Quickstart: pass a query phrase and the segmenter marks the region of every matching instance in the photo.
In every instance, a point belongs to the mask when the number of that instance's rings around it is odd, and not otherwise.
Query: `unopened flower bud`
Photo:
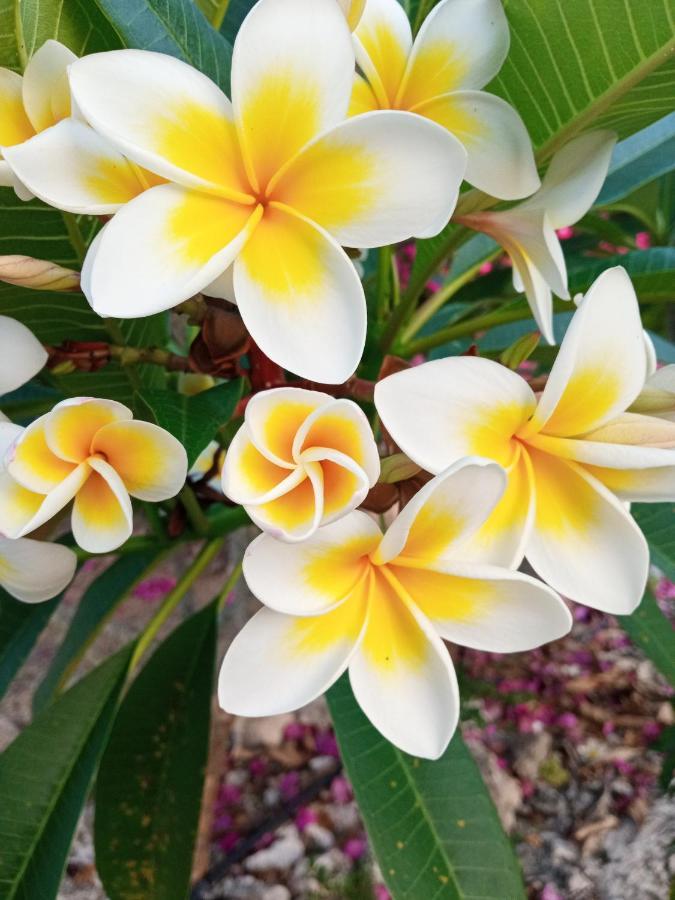
[[[20,255],[0,256],[0,281],[10,284],[38,290],[67,291],[79,290],[80,276],[78,272],[63,267],[51,262]]]

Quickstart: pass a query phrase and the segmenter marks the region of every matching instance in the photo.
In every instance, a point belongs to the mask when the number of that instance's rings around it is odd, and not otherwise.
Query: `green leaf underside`
[[[620,624],[632,640],[652,661],[656,667],[667,679],[675,687],[675,631],[671,623],[661,611],[652,593],[648,590],[643,598],[639,607],[632,615],[617,617]]]
[[[172,433],[185,446],[188,456],[188,464],[192,465],[198,456],[213,438],[219,427],[227,423],[231,417],[241,396],[243,388],[243,379],[236,379],[193,396],[161,391],[146,391],[137,397],[137,405],[144,417]]]
[[[185,900],[188,892],[208,751],[211,696],[213,683],[217,627],[215,603],[209,606],[179,626],[160,646],[137,677],[119,709],[97,779],[95,836],[97,868],[107,892],[115,900]]]
[[[523,900],[525,895],[517,862],[480,774],[460,735],[456,734],[442,758],[434,763],[414,758],[400,751],[382,737],[363,714],[354,698],[346,675],[326,694],[345,766],[387,885],[396,900]]]
[[[0,896],[5,900],[50,900],[56,897],[75,828],[88,793],[98,760],[108,735],[130,657],[130,648],[125,648],[93,671],[35,719],[0,757]]]
[[[675,112],[662,119],[618,144],[615,149],[609,171],[601,192],[596,201],[596,207],[606,206],[621,200],[639,188],[666,174],[675,168]]]
[[[51,702],[58,691],[75,668],[90,640],[99,630],[158,556],[158,551],[148,551],[119,558],[110,566],[89,586],[80,599],[77,610],[46,674],[35,694],[33,704],[34,711],[39,711]]]
[[[61,599],[61,596],[44,603],[28,604],[17,601],[0,588],[0,699],[4,696],[12,680],[28,656],[38,638]]]

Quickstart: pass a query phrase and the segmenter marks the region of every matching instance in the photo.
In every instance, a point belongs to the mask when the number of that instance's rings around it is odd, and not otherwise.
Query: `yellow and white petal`
[[[247,425],[242,425],[231,442],[226,454],[222,472],[222,492],[233,502],[244,505],[264,503],[273,500],[297,485],[304,477],[302,470],[297,467],[292,468],[278,466],[261,453],[251,439]]]
[[[38,418],[27,427],[23,431],[12,446],[5,453],[4,464],[11,477],[28,490],[41,494],[47,494],[58,485],[74,471],[77,461],[68,461],[55,454],[49,446],[46,432],[51,413]]]
[[[260,392],[252,397],[245,409],[245,420],[250,438],[260,452],[278,466],[288,468],[294,467],[297,462],[297,455],[294,451],[296,435],[310,415],[333,400],[331,396],[322,392],[290,387],[281,387]]]
[[[9,475],[5,469],[0,468],[0,536],[6,536],[13,538],[20,534],[25,525],[34,517],[44,500],[44,495],[29,491],[20,485]]]
[[[303,150],[273,184],[271,196],[326,229],[342,246],[369,248],[391,244],[413,237],[432,237],[446,225],[454,209],[466,166],[466,153],[459,141],[436,124],[405,112],[380,110],[346,120]]]
[[[393,375],[375,385],[375,403],[383,424],[401,450],[421,467],[435,474],[464,456],[481,456],[493,459],[505,466],[510,465],[519,449],[512,437],[528,420],[536,405],[535,396],[525,380],[507,368],[487,359],[464,357],[457,357],[429,362]]]
[[[47,361],[48,355],[43,346],[24,324],[12,318],[5,316],[0,316],[0,395],[10,392],[20,387],[31,379],[43,368]]]
[[[133,527],[133,512],[129,495],[120,477],[110,465],[100,458],[91,458],[90,463],[93,470],[86,482],[77,493],[73,507],[71,522],[73,537],[81,548],[92,553],[108,553],[118,548],[130,537]]]
[[[508,249],[513,267],[513,279],[514,287],[519,293],[524,291],[533,316],[538,327],[547,343],[553,346],[556,342],[553,327],[553,298],[551,289],[547,281],[519,245],[510,243]]]
[[[85,124],[73,118],[67,118],[21,145],[5,148],[4,155],[15,174],[35,195],[53,207],[75,213],[106,215],[113,213],[144,190],[148,187],[138,178],[139,169],[126,160],[110,143]]]
[[[555,591],[530,576],[491,565],[462,564],[454,562],[446,565],[435,565],[431,568],[392,567],[392,572],[444,639],[460,645],[487,652],[523,652],[560,638],[570,631],[572,620],[568,608]]]
[[[587,472],[603,484],[621,499],[630,502],[675,502],[675,463],[663,467],[630,469],[630,468],[615,469],[589,465],[584,466]]]
[[[25,112],[22,94],[22,77],[8,68],[0,68],[0,146],[6,147],[22,143],[34,135],[35,131]]]
[[[342,453],[323,447],[313,447],[303,452],[301,458],[303,465],[310,463],[317,463],[321,469],[323,503],[322,526],[341,518],[359,506],[367,496],[371,485],[365,471],[349,457]]]
[[[564,437],[580,435],[602,426],[627,409],[639,394],[645,380],[646,360],[644,340],[637,299],[629,276],[622,267],[607,269],[598,277],[573,316],[534,416],[527,430],[531,433],[542,430],[551,435]]]
[[[323,383],[343,383],[355,371],[364,349],[366,330],[366,306],[362,284],[354,266],[340,246],[322,229],[289,210],[271,205],[234,264],[234,283],[238,306],[247,329],[265,354],[278,364],[299,376]]]
[[[76,55],[67,47],[55,40],[47,40],[30,59],[26,67],[23,79],[23,101],[27,116],[36,132],[40,132],[48,128],[61,119],[70,115],[70,91],[67,74],[69,66],[78,59]]]
[[[182,443],[166,430],[151,423],[135,420],[114,422],[99,429],[92,442],[92,453],[101,454],[121,479],[128,494],[141,500],[156,502],[166,500],[176,495],[184,485],[187,475],[187,455]]]
[[[235,41],[232,64],[232,95],[238,131],[251,183],[256,190],[264,192],[271,177],[307,143],[317,135],[341,121],[347,115],[354,71],[354,55],[349,28],[338,4],[333,0],[259,0],[243,22]]]
[[[12,540],[0,539],[0,585],[13,597],[27,603],[38,603],[49,599],[60,593],[72,581],[77,565],[77,558],[73,551],[62,545],[25,539]]]
[[[655,362],[651,372],[644,387],[630,408],[634,412],[647,414],[675,422],[675,365],[669,365],[657,370]]]
[[[468,457],[458,461],[425,485],[402,510],[386,532],[374,558],[379,563],[386,563],[399,557],[431,563],[440,559],[462,559],[462,543],[484,523],[502,496],[506,485],[506,476],[502,467],[493,462],[483,459]]]
[[[457,727],[459,711],[459,698],[457,682],[451,658],[432,626],[410,601],[398,595],[382,573],[372,573],[369,591],[368,618],[363,639],[349,663],[349,677],[357,701],[374,726],[390,741],[405,752],[421,757],[435,759],[442,755]]]
[[[47,416],[43,417],[46,441],[51,452],[62,460],[72,463],[80,463],[87,459],[93,451],[92,447],[95,436],[101,428],[112,423],[130,420],[132,416],[131,410],[119,402],[105,399],[83,397],[68,399],[57,404]]]
[[[259,208],[235,203],[223,198],[195,192],[170,183],[151,188],[124,206],[107,225],[94,254],[85,286],[89,301],[99,314],[130,318],[137,318],[168,309],[197,293],[228,267],[244,245],[260,216]]]
[[[349,115],[353,116],[377,110],[381,108],[379,103],[369,84],[364,78],[357,74],[355,74],[349,109]]]
[[[377,447],[370,424],[365,414],[353,401],[345,399],[328,400],[306,418],[297,431],[293,442],[292,453],[294,459],[299,459],[300,455],[313,448],[330,448],[351,459],[364,471],[371,487],[377,480],[380,473],[380,461]]]
[[[420,103],[442,94],[461,89],[480,89],[497,74],[507,56],[509,45],[509,28],[500,0],[444,0],[430,12],[417,36],[398,98],[398,107],[411,109]]]
[[[264,503],[247,505],[246,510],[253,522],[278,540],[292,543],[307,540],[320,526],[323,516],[323,474],[320,466],[315,463],[308,463],[291,474],[288,480],[293,486],[273,499]]]
[[[2,528],[3,532],[11,537],[22,537],[33,532],[52,518],[71,502],[85,483],[91,474],[91,468],[86,462],[76,468],[46,495],[42,495],[30,492],[23,488],[16,490],[12,495],[14,526],[11,530]],[[40,503],[35,501],[39,497]]]
[[[192,188],[205,189],[216,194],[245,202],[252,202],[239,148],[230,101],[210,79],[186,63],[162,53],[128,49],[90,55],[76,62],[70,69],[70,80],[74,98],[87,121],[126,156],[142,167],[167,179]]]
[[[365,602],[357,600],[343,604],[335,610],[320,616],[305,618],[286,615],[263,608],[244,626],[229,647],[220,671],[218,690],[219,703],[224,710],[232,714],[250,716],[275,715],[302,707],[324,693],[346,669],[360,635],[365,617]]]
[[[244,557],[244,576],[251,591],[265,605],[279,612],[304,616],[320,615],[333,608],[351,594],[367,573],[370,566],[368,556],[377,546],[382,534],[374,521],[364,513],[357,510],[348,516],[321,528],[306,542],[292,545],[282,544],[265,534],[261,535],[250,544]]]
[[[527,559],[542,579],[566,597],[605,612],[622,615],[631,613],[638,605],[643,594],[649,569],[649,551],[644,537],[622,503],[612,493],[577,464],[531,449],[536,495],[536,517],[526,551]]]
[[[366,5],[366,0],[337,0],[347,20],[348,25],[352,31],[357,27]]]
[[[519,208],[534,207],[545,208],[550,222],[554,229],[570,226],[583,217],[593,205],[605,180],[617,136],[613,131],[597,130],[585,134],[569,142],[554,156],[544,177],[541,189]]]
[[[528,196],[538,189],[540,184],[529,134],[520,116],[512,106],[500,98],[486,92],[465,90],[439,96],[416,107],[414,112],[433,120],[447,129],[459,139],[468,153],[466,181],[494,197],[506,200],[513,200]]]
[[[355,34],[356,58],[359,66],[368,80],[382,108],[394,107],[406,68],[413,41],[411,29],[407,16],[400,3],[395,0],[368,0]]]

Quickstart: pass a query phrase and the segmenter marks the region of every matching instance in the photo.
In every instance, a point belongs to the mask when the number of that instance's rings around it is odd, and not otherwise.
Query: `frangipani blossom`
[[[427,17],[414,42],[408,17],[398,0],[368,0],[354,36],[357,62],[365,78],[356,75],[351,110],[355,114],[377,109],[407,110],[439,123],[459,139],[468,153],[466,180],[495,197],[503,199],[517,199],[533,193],[540,184],[526,127],[517,112],[504,100],[481,90],[499,71],[508,53],[509,29],[500,0],[442,0]]]
[[[71,527],[76,543],[89,552],[110,552],[124,543],[131,534],[133,522],[131,496],[154,503],[174,496],[184,484],[187,468],[186,450],[171,434],[153,424],[133,420],[130,410],[115,401],[76,397],[62,402],[25,428],[4,423],[0,432],[0,453],[4,458],[4,468],[0,473],[0,532],[13,539],[31,533],[73,501]]]
[[[30,58],[23,77],[7,69],[0,69],[0,174],[0,184],[14,187],[19,197],[26,200],[36,195],[57,208],[77,213],[110,214],[151,185],[162,180],[132,164],[83,121],[72,108],[67,68],[78,58],[66,47],[55,40],[49,40]]]
[[[0,396],[15,390],[33,378],[44,366],[48,358],[47,352],[31,331],[22,323],[10,317],[0,316]]]
[[[675,501],[675,424],[652,416],[627,412],[645,384],[646,352],[637,299],[626,271],[613,267],[598,278],[575,313],[542,394],[537,398],[524,378],[491,360],[466,357],[433,361],[386,378],[376,386],[375,402],[383,423],[400,448],[421,467],[436,473],[458,458],[475,453],[494,459],[507,469],[510,485],[494,514],[486,540],[493,542],[498,529],[505,559],[517,566],[524,554],[540,576],[562,594],[590,606],[615,614],[630,614],[639,603],[647,580],[649,559],[646,541],[622,501]]]
[[[365,342],[366,310],[362,284],[342,246],[367,248],[389,244],[413,236],[434,236],[450,218],[464,172],[466,155],[460,143],[436,124],[401,112],[378,112],[346,120],[355,62],[349,29],[336,0],[260,0],[246,18],[235,40],[232,67],[232,102],[205,76],[176,58],[145,51],[123,50],[89,56],[71,65],[70,78],[74,98],[86,119],[130,159],[171,182],[150,189],[123,208],[106,227],[88,253],[82,287],[96,311],[104,315],[139,317],[167,309],[201,291],[231,299],[232,287],[245,325],[260,348],[277,363],[314,381],[339,383],[355,370]]]
[[[61,545],[27,539],[12,540],[0,537],[0,586],[13,597],[27,603],[38,603],[49,599],[60,593],[70,583],[76,570],[77,558],[74,552],[69,548]]]
[[[227,452],[223,472],[223,491],[231,500],[242,505],[256,524],[276,537],[289,542],[306,540],[319,527],[344,516],[361,504],[380,474],[380,463],[376,444],[366,416],[354,402],[344,399],[335,399],[324,393],[296,388],[278,388],[256,394],[246,407],[244,424],[236,434]]]
[[[496,212],[480,212],[460,217],[459,221],[491,236],[505,249],[512,261],[514,288],[520,292],[524,291],[537,324],[547,342],[554,345],[552,292],[562,299],[569,299],[566,264],[556,230],[573,225],[586,214],[596,200],[604,182],[617,136],[614,132],[599,130],[582,135],[566,144],[552,159],[540,189],[533,196],[509,210]]]
[[[484,460],[467,458],[433,479],[411,500],[384,534],[367,514],[358,511],[322,528],[304,544],[284,545],[264,533],[251,544],[244,557],[244,575],[251,590],[264,605],[236,637],[224,658],[219,681],[220,706],[232,714],[255,716],[279,714],[303,706],[327,690],[348,667],[352,689],[363,711],[386,738],[408,753],[429,758],[440,757],[454,733],[460,712],[456,674],[442,639],[489,652],[525,651],[568,633],[572,619],[563,601],[549,588],[529,576],[500,567],[490,547],[476,543],[474,538],[502,494],[506,476],[499,466]]]

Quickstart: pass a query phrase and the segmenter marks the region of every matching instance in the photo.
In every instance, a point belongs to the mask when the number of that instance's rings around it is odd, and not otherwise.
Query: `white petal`
[[[0,395],[7,393],[20,387],[32,378],[43,368],[47,361],[48,355],[43,346],[26,326],[14,319],[6,316],[0,316]]]
[[[390,108],[394,106],[403,79],[412,45],[412,33],[408,18],[400,3],[395,0],[368,0],[354,36],[354,41],[358,65],[365,75],[382,108]]]
[[[297,433],[310,415],[333,400],[331,396],[322,392],[290,387],[281,387],[259,392],[254,395],[246,406],[245,420],[249,438],[260,452],[276,465],[283,468],[293,468],[298,462],[294,447]]]
[[[73,551],[62,545],[24,539],[12,540],[0,539],[0,583],[5,590],[15,598],[28,603],[38,603],[56,596],[68,585],[74,576],[77,565],[77,558]]]
[[[201,291],[207,296],[226,300],[232,303],[236,303],[236,299],[234,291],[233,267],[231,264],[222,274],[218,276],[208,285]]]
[[[58,485],[45,495],[38,509],[30,517],[26,516],[19,527],[8,535],[12,537],[22,537],[34,531],[49,520],[66,506],[71,501],[86,482],[90,474],[90,468],[86,463],[79,466]]]
[[[73,536],[80,547],[91,553],[107,553],[116,549],[124,543],[132,533],[133,523],[133,512],[130,498],[122,480],[112,467],[100,458],[92,458],[89,463],[94,471],[79,490],[75,498],[71,520]]]
[[[323,478],[321,468],[318,464],[309,463],[300,468],[287,481],[293,483],[298,475],[298,482],[288,490],[280,491],[275,499],[260,503],[247,505],[246,511],[254,523],[278,540],[291,543],[302,542],[311,537],[319,527],[323,518]]]
[[[39,132],[49,127],[61,118],[70,114],[70,94],[67,75],[68,66],[77,60],[75,54],[62,44],[54,40],[47,40],[31,57],[25,70],[23,81],[23,97],[25,109],[34,128]]]

